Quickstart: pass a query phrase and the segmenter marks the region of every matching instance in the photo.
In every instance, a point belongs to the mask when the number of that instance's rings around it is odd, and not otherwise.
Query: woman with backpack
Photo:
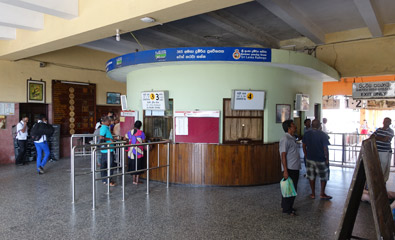
[[[143,160],[144,154],[144,147],[142,146],[137,146],[133,147],[128,148],[128,156],[129,160],[128,171],[134,171],[142,169]],[[125,137],[129,140],[129,144],[137,144],[144,143],[146,138],[144,132],[141,130],[142,122],[138,120],[138,121],[135,122],[134,127],[132,130],[128,131]],[[137,185],[139,183],[139,176],[141,172],[137,173],[132,173],[133,179],[133,184]],[[137,159],[137,170],[136,167],[136,157]]]

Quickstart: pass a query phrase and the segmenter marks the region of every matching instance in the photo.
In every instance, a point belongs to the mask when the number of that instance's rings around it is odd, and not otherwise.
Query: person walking
[[[283,178],[286,179],[290,178],[293,182],[296,192],[299,178],[299,173],[301,166],[300,156],[299,153],[299,149],[294,136],[297,128],[293,121],[294,120],[287,120],[282,123],[283,129],[285,133],[281,139],[279,145],[279,149],[281,160],[281,166],[283,173]],[[283,213],[286,213],[292,216],[296,215],[295,208],[294,210],[293,205],[296,197],[288,197],[286,198],[282,197],[281,205]]]
[[[31,133],[36,149],[37,155],[36,164],[36,168],[38,172],[38,174],[44,174],[44,168],[50,156],[50,152],[47,140],[53,133],[53,127],[47,123],[47,119],[45,115],[40,115],[40,119],[38,121],[33,127]],[[44,156],[42,156],[42,152],[44,152]]]
[[[16,137],[18,146],[19,147],[18,151],[18,155],[16,159],[16,165],[21,166],[26,164],[26,149],[27,145],[28,129],[27,125],[29,118],[27,117],[23,117],[21,121],[17,124],[17,133]]]
[[[326,185],[329,178],[329,166],[328,145],[330,145],[327,134],[319,129],[321,125],[320,120],[316,119],[312,121],[312,130],[306,132],[303,138],[303,151],[306,157],[306,161],[307,177],[309,181],[312,192],[310,196],[313,200],[315,197],[315,181],[317,174],[320,178],[321,184],[321,189],[320,198],[324,200],[332,199],[332,196],[327,195],[325,192]]]

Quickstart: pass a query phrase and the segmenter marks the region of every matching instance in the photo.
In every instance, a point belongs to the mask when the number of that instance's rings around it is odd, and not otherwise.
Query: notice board
[[[95,127],[96,95],[96,84],[66,82],[58,80],[52,80],[52,93],[53,115],[53,124],[60,124],[60,136],[69,136],[73,134],[78,134],[93,133]]]
[[[138,113],[137,111],[133,111],[129,110],[127,111],[121,111],[120,116],[120,136],[124,136],[126,135],[128,131],[132,130],[134,128],[134,124],[135,122],[138,118]]]
[[[175,141],[177,143],[219,143],[219,131],[220,115],[220,111],[175,111],[174,117]]]

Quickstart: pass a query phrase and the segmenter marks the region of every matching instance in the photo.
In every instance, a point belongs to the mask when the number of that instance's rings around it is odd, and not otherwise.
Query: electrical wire
[[[135,36],[131,31],[130,33],[135,40],[142,49],[142,50],[146,50],[144,47]]]

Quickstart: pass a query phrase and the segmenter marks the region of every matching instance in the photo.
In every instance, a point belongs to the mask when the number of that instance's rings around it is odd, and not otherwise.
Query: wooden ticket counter
[[[197,185],[200,186],[244,186],[270,184],[279,182],[281,178],[280,156],[278,151],[279,147],[278,143],[274,143],[257,145],[239,145],[183,143],[170,144],[170,183]],[[150,180],[166,182],[166,168],[158,168],[150,171]],[[154,167],[158,165],[158,147],[156,146],[150,152],[150,167]],[[165,165],[167,152],[166,145],[160,147],[160,165]]]

